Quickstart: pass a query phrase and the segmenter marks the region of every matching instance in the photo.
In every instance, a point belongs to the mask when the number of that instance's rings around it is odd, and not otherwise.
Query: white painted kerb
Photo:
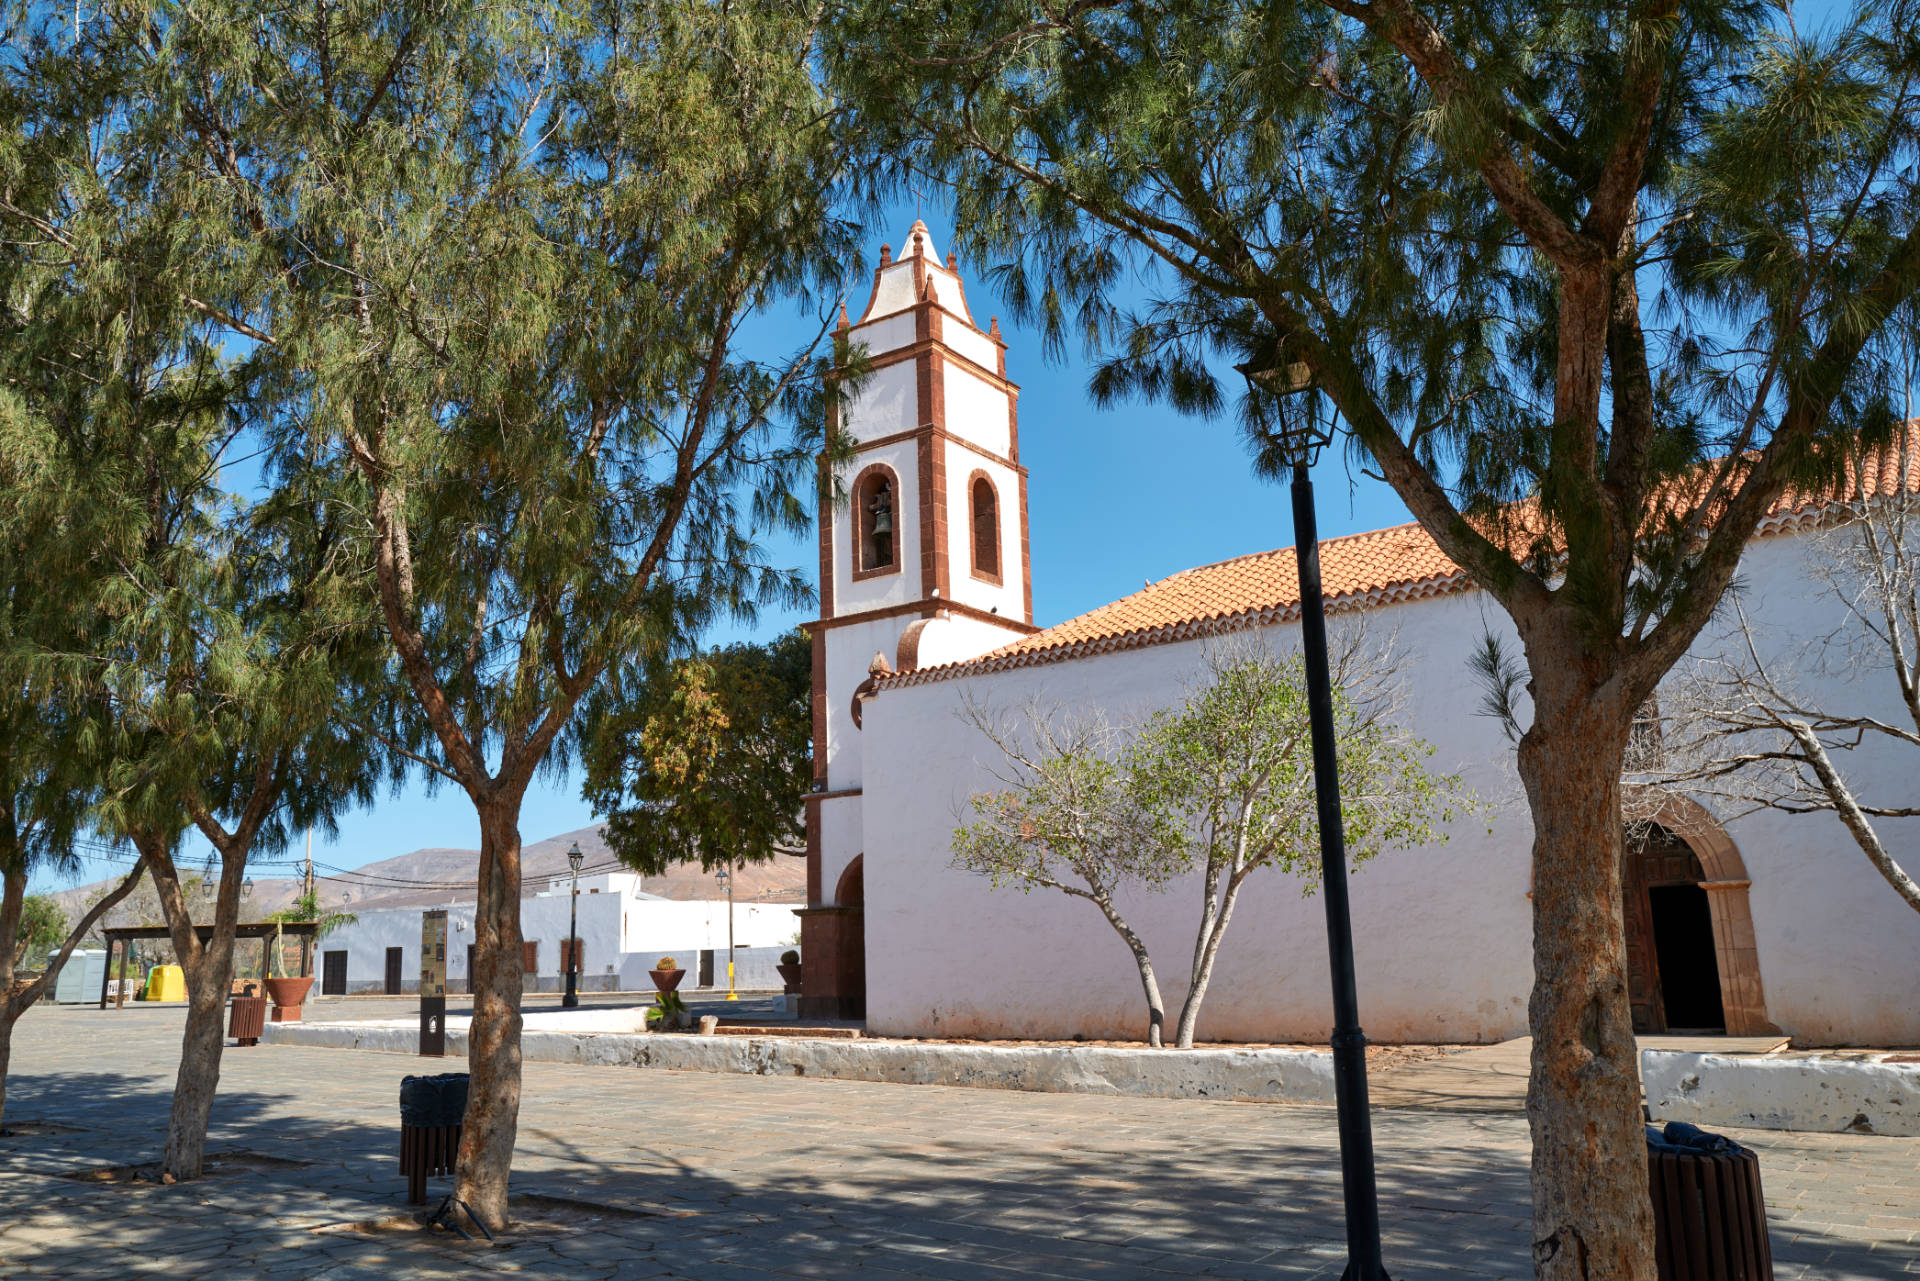
[[[663,1035],[537,1029],[530,1025],[521,1038],[524,1059],[645,1068],[1144,1097],[1331,1103],[1334,1098],[1331,1056],[1325,1052],[1285,1050],[1166,1050],[981,1046],[776,1037]],[[394,1020],[351,1023],[267,1024],[264,1039],[269,1043],[414,1054],[418,1045],[417,1023]],[[446,1051],[450,1060],[467,1055],[467,1032],[449,1020]]]
[[[1642,1050],[1642,1079],[1652,1117],[1700,1124],[1818,1132],[1856,1131],[1891,1136],[1920,1136],[1920,1064],[1812,1057],[1757,1057]]]

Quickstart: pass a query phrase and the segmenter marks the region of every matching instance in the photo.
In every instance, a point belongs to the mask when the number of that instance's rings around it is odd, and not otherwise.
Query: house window
[[[539,969],[538,960],[539,943],[536,939],[532,941],[523,941],[523,972],[527,974],[537,974]]]
[[[1000,526],[996,491],[990,478],[983,472],[974,472],[969,489],[972,533],[972,572],[974,576],[998,584],[1002,581],[1000,558]]]
[[[854,487],[853,496],[856,537],[854,567],[855,578],[861,578],[899,571],[899,490],[896,477],[890,468],[877,464],[862,472]]]

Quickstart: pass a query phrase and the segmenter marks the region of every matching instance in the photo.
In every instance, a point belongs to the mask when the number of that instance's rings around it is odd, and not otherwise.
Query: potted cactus
[[[662,956],[657,967],[649,971],[650,977],[655,984],[657,991],[663,995],[673,993],[684,977],[686,971],[679,967],[675,958],[671,956]]]
[[[784,983],[784,993],[789,995],[798,994],[801,989],[803,971],[800,952],[790,949],[782,953],[776,968]]]

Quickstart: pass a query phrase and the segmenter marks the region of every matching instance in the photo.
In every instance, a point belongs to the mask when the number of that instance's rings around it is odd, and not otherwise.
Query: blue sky
[[[1087,611],[1181,569],[1292,543],[1286,489],[1254,479],[1232,420],[1207,423],[1141,403],[1096,410],[1087,392],[1090,365],[1077,349],[1058,362],[1045,361],[1037,333],[1014,322],[973,263],[961,262],[970,304],[981,322],[998,313],[1008,345],[1008,373],[1021,387],[1019,413],[1022,460],[1028,468],[1035,621],[1048,626]],[[431,795],[417,780],[398,796],[342,818],[337,837],[315,836],[315,860],[348,869],[427,846],[478,846],[477,824],[470,803],[459,790],[443,786]],[[1336,451],[1330,451],[1316,473],[1322,536],[1381,528],[1410,518],[1387,486],[1347,472]],[[522,838],[530,841],[589,824],[595,817],[579,794],[578,776],[536,779],[522,811]],[[815,615],[812,610],[766,611],[753,627],[727,626],[712,633],[714,642],[770,637]],[[916,214],[912,202],[890,210],[873,234],[869,262],[883,240],[899,245]],[[809,541],[769,540],[776,561],[813,572],[818,549]],[[951,222],[942,209],[923,211],[935,244],[944,256],[953,241]],[[104,861],[88,861],[77,878],[46,878],[36,890],[106,876],[114,869]],[[281,875],[287,870],[256,859],[258,876]],[[196,860],[212,852],[196,836],[187,849]],[[863,282],[848,303],[856,316],[866,300]]]
[[[1178,416],[1160,406],[1135,403],[1096,410],[1086,390],[1091,366],[1077,348],[1055,363],[1044,359],[1038,334],[1012,320],[975,263],[961,262],[970,304],[981,322],[997,312],[1008,344],[1008,374],[1022,388],[1019,405],[1022,460],[1030,470],[1029,502],[1035,619],[1042,625],[1058,623],[1184,568],[1292,543],[1285,487],[1255,480],[1232,420],[1208,422]],[[427,846],[478,846],[477,821],[463,792],[445,786],[430,796],[418,780],[399,796],[341,819],[337,838],[316,837],[315,860],[348,869]],[[1323,537],[1381,528],[1411,519],[1398,498],[1386,485],[1349,472],[1336,450],[1331,450],[1316,471],[1319,522]],[[577,776],[536,779],[522,810],[522,835],[528,842],[586,825],[595,819],[580,795]],[[767,638],[812,616],[812,611],[766,611],[755,626],[718,628],[711,641]],[[911,200],[891,208],[872,233],[869,262],[883,240],[898,248],[917,211]],[[1803,33],[1827,26],[1848,9],[1832,0],[1802,0],[1791,7]],[[769,540],[776,561],[813,572],[817,551],[812,541]],[[922,213],[942,255],[953,243],[951,219],[943,207],[930,204]],[[35,888],[100,878],[113,870],[105,861],[89,861],[76,878],[42,878]],[[866,297],[860,283],[848,305],[857,316]],[[211,852],[198,838],[188,848],[198,858]],[[778,340],[777,320],[764,323],[769,340]],[[285,871],[257,860],[261,876]]]

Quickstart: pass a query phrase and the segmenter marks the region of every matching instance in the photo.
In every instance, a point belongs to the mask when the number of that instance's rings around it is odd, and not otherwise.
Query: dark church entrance
[[[1622,884],[1630,999],[1636,1033],[1725,1032],[1725,1020],[1710,906],[1701,882],[1706,879],[1698,857],[1686,843],[1666,829],[1655,825],[1639,840],[1629,836],[1624,852]]]

